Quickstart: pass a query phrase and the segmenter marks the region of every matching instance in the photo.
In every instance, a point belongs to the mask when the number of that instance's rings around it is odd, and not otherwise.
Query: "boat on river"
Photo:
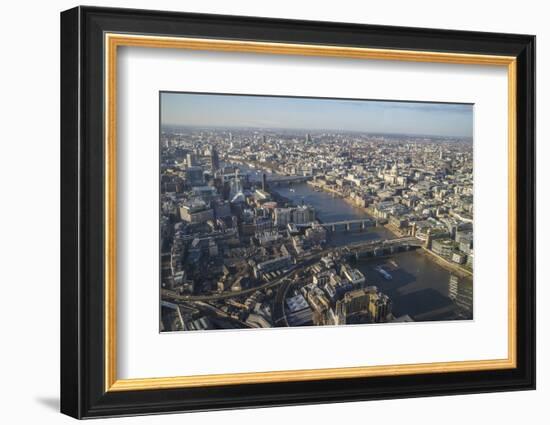
[[[378,266],[374,268],[376,269],[375,270],[379,272],[386,280],[392,280],[392,275],[382,268],[382,266]]]

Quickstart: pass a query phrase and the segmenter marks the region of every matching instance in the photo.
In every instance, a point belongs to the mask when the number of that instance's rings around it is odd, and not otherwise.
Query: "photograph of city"
[[[424,322],[473,319],[473,104],[174,92],[160,92],[159,150],[160,332]]]

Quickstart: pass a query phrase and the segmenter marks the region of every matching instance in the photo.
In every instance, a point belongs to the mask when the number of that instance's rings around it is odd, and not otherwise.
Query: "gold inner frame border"
[[[425,373],[443,373],[508,369],[517,367],[516,339],[517,325],[516,311],[517,307],[516,291],[517,279],[517,227],[516,164],[517,146],[516,111],[516,57],[504,56],[352,47],[196,38],[188,38],[107,33],[104,37],[105,57],[104,71],[105,75],[105,123],[104,136],[105,158],[105,246],[105,272],[104,276],[105,302],[105,358],[104,381],[106,391],[130,391],[282,382],[374,377],[418,374]],[[133,47],[162,48],[288,55],[293,55],[400,61],[502,66],[507,68],[508,76],[508,357],[504,359],[351,367],[185,376],[117,379],[116,268],[117,264],[116,219],[116,192],[117,80],[117,53],[120,46]]]

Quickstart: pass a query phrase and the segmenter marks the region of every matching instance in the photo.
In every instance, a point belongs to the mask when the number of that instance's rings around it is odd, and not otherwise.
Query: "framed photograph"
[[[531,389],[535,388],[535,36],[86,7],[78,7],[61,13],[61,191],[62,195],[61,368],[61,412],[80,418]]]

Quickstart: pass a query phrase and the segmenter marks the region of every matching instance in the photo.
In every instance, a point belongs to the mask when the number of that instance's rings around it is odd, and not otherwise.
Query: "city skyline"
[[[249,95],[173,92],[160,92],[161,114],[161,127],[263,128],[293,130],[363,132],[371,133],[466,138],[473,138],[473,104],[367,100],[288,97]]]
[[[160,331],[197,331],[394,323],[472,319],[474,246],[473,231],[473,145],[452,138],[363,133],[351,134],[347,131],[309,132],[253,129],[195,128],[165,128],[159,133],[160,151]]]

